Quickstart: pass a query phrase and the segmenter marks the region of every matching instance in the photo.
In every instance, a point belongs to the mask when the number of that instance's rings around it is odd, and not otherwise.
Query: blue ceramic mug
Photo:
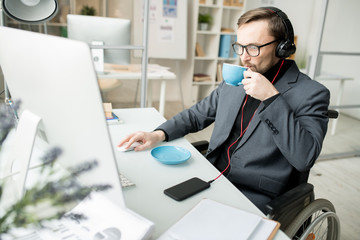
[[[237,86],[241,85],[244,78],[243,72],[247,70],[247,69],[248,68],[237,65],[225,63],[223,63],[222,72],[223,79],[228,85]]]

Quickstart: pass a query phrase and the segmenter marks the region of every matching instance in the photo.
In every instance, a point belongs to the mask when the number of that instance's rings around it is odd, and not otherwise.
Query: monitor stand
[[[6,156],[6,159],[4,171],[2,172],[6,179],[0,204],[1,208],[5,208],[11,205],[21,199],[24,193],[25,189],[25,184],[28,173],[29,167],[34,145],[35,139],[41,119],[40,117],[27,110],[25,110],[22,114],[19,120],[16,130],[15,134],[11,140],[9,152]],[[16,162],[16,166],[20,166],[14,171],[15,162]]]
[[[95,71],[98,73],[104,73],[104,49],[101,47],[104,46],[104,42],[102,41],[92,41],[91,44],[91,52],[93,60]],[[99,48],[96,48],[96,46],[99,46]]]

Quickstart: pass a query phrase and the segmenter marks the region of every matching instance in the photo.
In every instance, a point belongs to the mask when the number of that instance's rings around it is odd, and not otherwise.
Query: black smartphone
[[[202,180],[196,177],[190,179],[164,190],[164,193],[170,197],[178,201],[181,201],[197,193],[201,192],[201,191],[210,187],[210,183]]]

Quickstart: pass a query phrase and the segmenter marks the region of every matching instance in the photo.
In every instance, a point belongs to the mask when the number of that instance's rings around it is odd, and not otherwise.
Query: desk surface
[[[210,180],[218,176],[219,173],[186,139],[183,138],[161,144],[165,145],[171,145],[184,147],[190,151],[192,155],[190,159],[185,163],[177,165],[165,165],[159,162],[152,157],[149,150],[138,152],[122,152],[115,150],[120,172],[136,184],[136,186],[123,189],[124,196],[127,207],[155,223],[155,231],[153,235],[153,239],[157,238],[204,198],[208,198],[225,204],[263,216],[262,212],[256,208],[253,204],[224,177],[220,177],[219,179],[212,183],[210,188],[198,194],[183,201],[178,202],[166,196],[163,192],[164,189],[196,176],[204,180]],[[143,108],[141,109],[118,109],[113,111],[125,122],[121,124],[109,126],[111,137],[115,147],[124,136],[135,131],[151,131],[165,120],[154,108]],[[274,239],[288,239],[284,233],[279,231]]]
[[[141,64],[136,64],[124,65],[110,64],[106,63],[104,67],[104,73],[97,73],[98,77],[102,79],[110,78],[125,79],[141,79]],[[176,75],[172,72],[168,71],[169,69],[165,67],[155,64],[148,64],[147,78],[150,80],[172,80],[176,79]]]

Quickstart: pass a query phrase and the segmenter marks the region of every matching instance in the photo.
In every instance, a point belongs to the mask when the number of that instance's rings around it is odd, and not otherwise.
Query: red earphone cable
[[[241,132],[239,138],[238,138],[228,147],[227,151],[228,163],[226,168],[214,179],[208,182],[210,182],[210,183],[218,179],[230,166],[230,155],[229,151],[232,146],[241,138],[246,131],[256,112],[257,112],[257,108],[254,112],[246,128],[243,131],[243,113],[245,105],[246,104],[248,99],[248,95],[247,94],[243,105],[241,111],[242,116],[241,117]],[[283,65],[284,61],[284,59],[283,59],[281,64],[276,74],[271,83],[273,84],[281,69]]]
[[[227,166],[216,178],[211,181],[213,181],[217,180],[230,166],[230,152],[229,154],[230,149],[243,135],[246,131],[249,125],[257,110],[258,109],[256,109],[251,118],[247,126],[244,130],[244,131],[242,130],[243,126],[242,121],[243,123],[243,116],[241,119],[241,133],[239,137],[228,147],[227,152],[228,162]],[[242,110],[242,114],[246,102],[248,98],[248,96],[247,94]]]
[[[276,74],[271,83],[273,84],[281,69],[284,63],[284,59],[283,59],[281,64],[279,68],[277,73]]]

